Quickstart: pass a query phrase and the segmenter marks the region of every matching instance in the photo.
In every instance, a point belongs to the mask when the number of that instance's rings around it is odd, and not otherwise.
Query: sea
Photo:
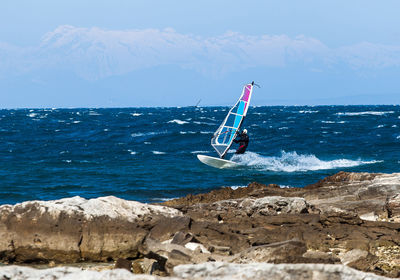
[[[11,204],[31,200],[51,200],[75,196],[93,198],[110,195],[125,199],[153,203],[187,195],[206,192],[223,187],[240,188],[252,182],[267,184],[278,184],[282,187],[303,187],[340,171],[399,173],[400,165],[400,106],[263,106],[250,108],[242,126],[247,129],[251,140],[245,155],[235,155],[235,144],[226,157],[243,165],[237,169],[216,169],[205,165],[197,159],[196,154],[217,156],[210,144],[211,138],[229,110],[227,107],[135,108],[21,109],[0,110],[0,204]]]

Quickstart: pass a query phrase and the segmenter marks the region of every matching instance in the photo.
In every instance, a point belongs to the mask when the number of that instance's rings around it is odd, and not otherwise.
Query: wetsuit
[[[235,138],[234,142],[237,143],[239,143],[239,147],[236,151],[236,154],[244,154],[248,146],[249,142],[249,136],[247,134],[243,133],[242,133],[240,134],[239,135],[240,139],[236,140]]]

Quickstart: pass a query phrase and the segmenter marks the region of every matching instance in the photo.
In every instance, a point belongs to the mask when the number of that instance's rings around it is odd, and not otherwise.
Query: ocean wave
[[[364,112],[340,112],[336,113],[336,115],[343,116],[355,116],[370,115],[374,115],[379,116],[387,114],[391,114],[395,112],[393,111],[366,111]]]
[[[342,168],[353,167],[368,164],[373,164],[383,161],[374,161],[376,160],[368,161],[358,160],[340,159],[327,161],[318,159],[315,155],[311,154],[306,155],[298,154],[295,152],[289,152],[281,151],[281,156],[277,157],[271,156],[272,157],[263,156],[253,152],[247,152],[242,155],[235,155],[230,159],[242,165],[248,166],[267,171],[282,172],[300,172],[335,169]]]
[[[180,131],[180,134],[196,134],[196,132],[194,131]]]
[[[165,132],[142,132],[144,133],[139,132],[137,133],[133,133],[132,132],[131,137],[140,137],[151,136],[163,134],[167,133]]]
[[[88,115],[93,116],[98,116],[103,115],[95,111],[89,111]]]
[[[213,123],[203,122],[195,121],[193,122],[194,124],[203,125],[215,126],[217,125]]]
[[[179,198],[178,197],[168,198],[160,198],[154,197],[156,198],[151,198],[152,201],[156,201],[156,202],[160,201],[164,202],[169,201],[175,199]]]
[[[234,186],[230,186],[231,189],[234,190],[241,188],[244,188],[248,186],[246,185],[238,185]]]
[[[207,153],[208,153],[208,151],[204,151],[198,150],[197,151],[193,151],[190,153],[194,154]]]
[[[168,123],[175,123],[180,125],[187,124],[189,123],[187,121],[183,121],[178,119],[176,119],[168,121]]]
[[[136,155],[137,153],[136,152],[129,149],[127,151],[132,155]]]

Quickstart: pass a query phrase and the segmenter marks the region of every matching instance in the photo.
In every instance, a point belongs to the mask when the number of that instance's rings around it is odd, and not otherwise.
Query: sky
[[[253,81],[261,85],[251,100],[256,105],[400,104],[400,30],[400,1],[254,1],[208,1],[153,1],[103,1],[5,0],[0,2],[0,108],[83,107],[191,106],[201,99],[201,105],[230,105],[237,99],[244,84]]]

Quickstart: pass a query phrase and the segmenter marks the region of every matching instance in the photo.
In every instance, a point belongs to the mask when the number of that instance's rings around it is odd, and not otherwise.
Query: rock
[[[147,275],[134,275],[125,269],[105,270],[101,271],[85,270],[81,270],[80,268],[70,267],[59,267],[48,269],[35,269],[23,266],[16,266],[6,266],[0,267],[0,279],[27,280],[34,280],[38,279],[45,280],[70,279],[93,280],[112,280],[116,279],[121,280],[165,280],[177,280],[180,278],[172,278],[168,277],[164,278]]]
[[[196,252],[201,253],[205,253],[210,254],[210,253],[205,247],[205,246],[199,243],[191,242],[189,242],[184,245],[184,247]]]
[[[135,272],[167,275],[173,268],[182,264],[194,264],[208,261],[250,263],[257,261],[279,263],[338,263],[341,259],[350,266],[365,271],[395,277],[400,269],[400,234],[400,223],[396,223],[398,215],[398,204],[400,189],[400,174],[378,174],[341,172],[304,188],[280,188],[276,185],[251,184],[247,187],[234,190],[227,188],[218,189],[206,194],[192,195],[166,203],[176,209],[127,201],[111,197],[89,200],[73,198],[50,202],[28,202],[14,206],[4,205],[0,207],[0,262],[15,262],[48,263],[91,261],[109,262],[119,258],[133,260],[133,268]],[[307,276],[312,272],[304,272]]]
[[[209,250],[212,253],[220,254],[221,255],[225,255],[227,256],[232,255],[232,252],[230,247],[222,246],[210,245]]]
[[[387,207],[388,215],[391,221],[395,222],[400,223],[400,194],[396,194],[396,195],[390,197],[387,202]]]
[[[209,257],[209,252],[201,244],[197,244],[200,248],[204,248],[205,252],[200,251],[202,250],[194,251],[185,247],[177,244],[167,243],[162,243],[156,240],[152,240],[151,238],[147,238],[141,249],[142,254],[149,258],[156,259],[162,268],[159,270],[164,270],[168,273],[172,272],[173,267],[180,264],[194,263],[198,263],[207,261]]]
[[[149,205],[133,201],[128,201],[111,196],[87,200],[80,197],[67,198],[53,201],[33,201],[21,203],[14,205],[0,205],[0,257],[3,262],[45,262],[52,261],[65,263],[70,262],[77,262],[82,260],[101,261],[108,261],[112,259],[134,257],[138,256],[138,248],[147,234],[146,225],[153,225],[157,220],[183,215],[179,211],[166,207]]]
[[[183,246],[194,239],[192,234],[188,233],[178,232],[176,232],[171,242],[173,244],[183,245]]]
[[[119,258],[116,262],[114,268],[117,269],[125,269],[129,271],[130,272],[132,272],[132,262],[130,260]]]
[[[287,198],[279,196],[271,196],[255,199],[250,199],[248,198],[241,201],[239,205],[240,209],[244,211],[248,215],[267,215],[289,214],[293,214],[308,213],[309,205],[304,198],[294,197],[287,197]]]
[[[164,241],[172,238],[177,232],[182,231],[186,231],[189,229],[190,219],[189,217],[181,216],[176,216],[178,217],[173,217],[165,219],[162,223],[157,224],[151,229],[149,237],[156,240],[160,241]]]
[[[331,264],[340,263],[340,259],[337,257],[333,255],[326,252],[317,251],[311,250],[309,250],[303,254],[303,258],[308,261],[305,262],[308,263],[327,263]]]
[[[153,274],[161,276],[166,276],[165,269],[157,260],[153,259],[144,258],[142,259],[137,259],[132,262],[133,273],[136,274],[147,274],[151,275]]]
[[[347,265],[348,264],[352,262],[356,261],[360,259],[365,258],[368,256],[368,251],[361,250],[357,249],[354,249],[347,252],[340,254],[339,253],[339,258],[340,258],[342,263]]]
[[[210,262],[194,265],[180,265],[175,267],[173,271],[175,276],[187,279],[223,279],[230,280],[241,279],[274,280],[296,279],[307,280],[324,279],[347,280],[389,280],[390,278],[375,275],[371,273],[367,273],[353,269],[343,265],[325,264],[275,264],[261,263],[239,264],[216,262]]]
[[[307,250],[304,242],[293,240],[281,242],[271,244],[253,247],[238,254],[233,257],[232,261],[238,263],[266,262],[273,263],[289,263],[304,262],[303,255]]]

